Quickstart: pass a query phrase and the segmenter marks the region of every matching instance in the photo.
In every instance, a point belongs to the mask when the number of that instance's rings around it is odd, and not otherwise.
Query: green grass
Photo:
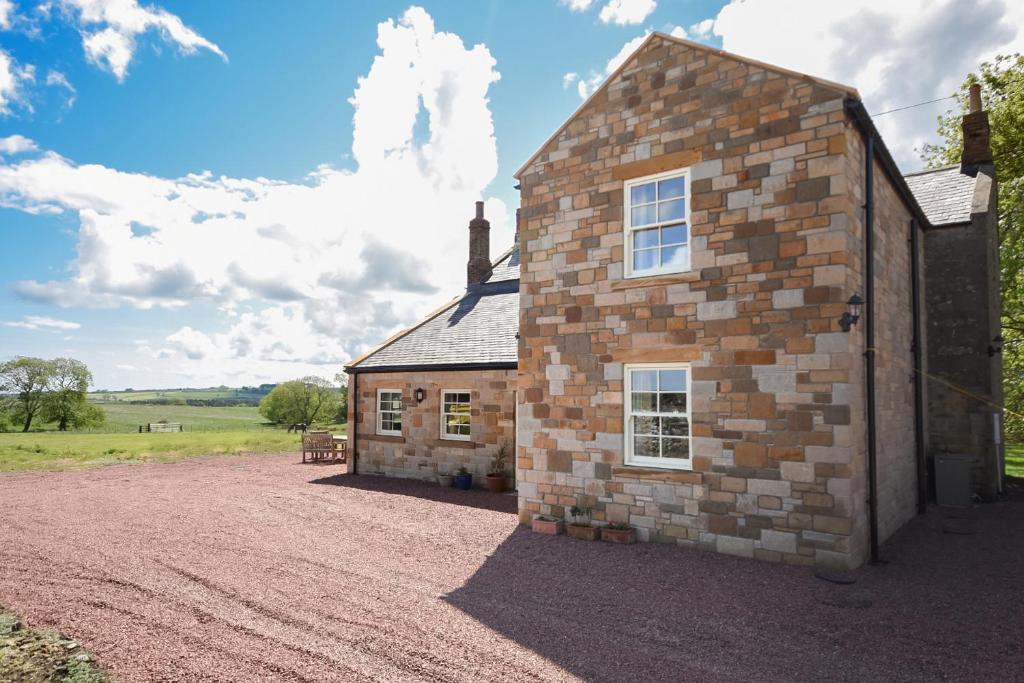
[[[1009,476],[1024,478],[1024,444],[1007,444],[1005,451],[1005,462],[1006,474]]]
[[[110,679],[96,667],[92,655],[85,651],[77,642],[48,629],[37,629],[29,628],[13,614],[0,607],[0,680],[6,681],[80,683],[108,683]]]
[[[0,472],[35,470],[63,470],[127,462],[172,461],[201,455],[298,451],[301,441],[300,436],[281,429],[267,429],[259,431],[229,431],[141,434],[35,433],[0,433]],[[334,433],[344,433],[344,427],[334,429]]]
[[[248,390],[219,387],[220,388],[191,389],[141,390],[129,392],[94,392],[89,395],[89,399],[99,403],[130,402],[159,399],[179,400],[194,399],[251,399],[257,401],[267,394],[257,390]]]
[[[258,412],[258,408],[249,406],[221,407],[190,406],[184,405],[137,405],[129,403],[99,404],[106,414],[107,422],[101,427],[89,431],[98,432],[137,432],[140,425],[162,421],[181,423],[186,431],[263,431],[272,428]]]

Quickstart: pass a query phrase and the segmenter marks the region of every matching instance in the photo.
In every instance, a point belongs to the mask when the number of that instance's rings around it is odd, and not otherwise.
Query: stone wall
[[[795,563],[849,566],[861,563],[866,550],[862,343],[858,334],[840,332],[837,322],[850,295],[860,290],[863,246],[857,230],[860,208],[851,185],[861,174],[847,148],[860,142],[843,110],[844,92],[808,79],[792,76],[656,37],[522,172],[519,467],[520,517],[525,522],[538,513],[563,516],[572,504],[590,505],[598,522],[629,521],[643,540],[695,545],[737,555]],[[692,471],[624,466],[623,366],[628,362],[691,362]],[[623,271],[623,180],[686,167],[691,168],[691,272],[626,280]]]
[[[970,455],[978,461],[974,470],[974,491],[984,499],[993,500],[1000,485],[1002,446],[1001,431],[998,440],[994,428],[1003,399],[1001,355],[988,353],[988,348],[1000,331],[1000,306],[998,236],[995,210],[985,210],[996,205],[996,189],[989,166],[978,173],[975,203],[982,211],[973,213],[971,223],[933,229],[926,234],[925,265],[928,308],[937,312],[928,325],[929,344],[928,363],[933,377],[928,392],[930,455],[954,453]]]
[[[357,433],[358,471],[363,474],[371,473],[428,480],[434,480],[438,473],[452,473],[463,464],[474,476],[474,485],[481,485],[500,443],[507,442],[510,450],[508,466],[511,474],[515,433],[515,406],[516,374],[515,370],[475,370],[471,371],[439,371],[380,373],[363,373],[349,376],[349,434]],[[471,441],[441,439],[441,390],[469,390],[471,394]],[[377,435],[377,389],[400,390],[403,398],[402,437]],[[417,405],[414,395],[417,388],[425,389],[425,400]]]

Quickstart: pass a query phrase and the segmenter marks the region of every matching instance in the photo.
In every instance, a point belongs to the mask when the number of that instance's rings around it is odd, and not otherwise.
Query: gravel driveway
[[[0,602],[37,624],[51,625],[83,641],[120,681],[540,680],[941,679],[1007,679],[1024,671],[1021,640],[1024,635],[1024,502],[987,505],[953,520],[936,511],[916,520],[883,549],[887,564],[858,572],[856,584],[842,586],[815,579],[811,571],[646,544],[627,547],[540,536],[517,527],[513,499],[382,478],[339,475],[342,466],[300,465],[296,455],[209,458],[169,464],[128,465],[65,473],[0,475]]]

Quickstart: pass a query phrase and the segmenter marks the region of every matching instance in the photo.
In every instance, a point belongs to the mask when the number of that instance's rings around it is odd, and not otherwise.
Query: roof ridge
[[[904,177],[908,177],[922,175],[961,168],[961,164],[957,163],[940,167],[928,168],[913,172],[904,174]]]

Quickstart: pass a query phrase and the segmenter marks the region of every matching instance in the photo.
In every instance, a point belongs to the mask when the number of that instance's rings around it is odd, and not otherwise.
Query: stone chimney
[[[489,238],[490,224],[484,217],[484,201],[477,201],[475,205],[476,214],[469,224],[470,237],[469,242],[469,258],[467,266],[467,285],[470,286],[484,282],[491,270]]]
[[[975,168],[980,165],[993,163],[993,155],[990,142],[990,131],[988,115],[982,108],[980,84],[975,83],[969,87],[969,111],[964,116],[962,121],[963,147],[961,162],[962,169]]]

